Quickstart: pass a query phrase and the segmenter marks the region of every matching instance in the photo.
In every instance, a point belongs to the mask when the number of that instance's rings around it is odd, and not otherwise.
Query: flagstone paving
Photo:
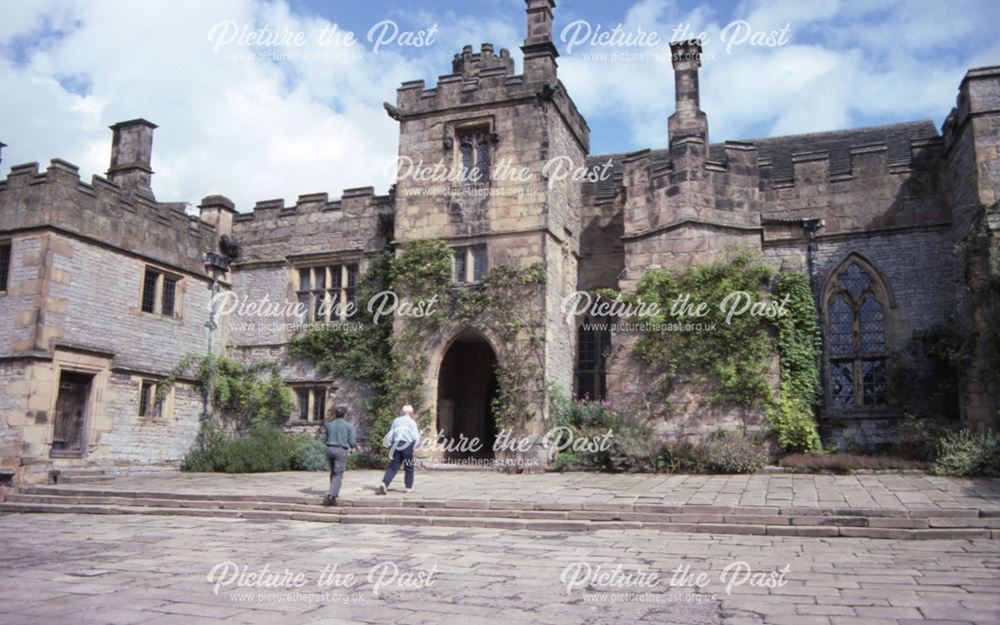
[[[728,506],[750,506],[921,509],[1000,509],[1000,479],[962,479],[914,473],[893,473],[848,475],[775,474],[733,475],[676,475],[571,473],[513,474],[488,471],[418,470],[415,493],[403,495],[402,475],[398,476],[388,496],[430,499],[479,499],[577,503],[587,502],[621,504],[650,503]],[[326,472],[298,472],[230,475],[170,472],[71,485],[79,488],[135,491],[235,495],[324,495],[330,480]],[[356,470],[346,474],[341,496],[347,500],[375,497],[374,490],[381,478],[381,472]]]
[[[79,623],[166,625],[236,624],[331,625],[345,623],[474,624],[617,624],[630,622],[687,625],[848,625],[983,624],[1000,622],[1000,540],[905,541],[670,534],[641,530],[570,533],[330,524],[288,521],[261,522],[210,518],[55,514],[0,515],[4,538],[0,561],[5,579],[0,601],[0,623],[23,625]],[[295,588],[235,588],[226,561],[253,574],[266,564],[272,573],[302,574],[303,586]],[[587,567],[632,574],[633,583],[587,583],[581,579]],[[739,572],[738,581],[750,570],[761,585],[736,584],[727,590],[726,567]],[[405,576],[425,572],[423,588],[401,583]],[[326,576],[326,587],[318,587],[319,575],[328,565],[338,577]]]

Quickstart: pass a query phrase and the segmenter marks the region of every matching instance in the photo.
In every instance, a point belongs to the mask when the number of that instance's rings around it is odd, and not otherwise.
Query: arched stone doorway
[[[493,349],[484,337],[476,332],[469,330],[461,333],[453,341],[443,356],[438,375],[437,421],[439,434],[445,446],[444,456],[445,460],[468,458],[492,458],[496,431],[492,406],[497,390],[496,370],[497,358]],[[461,442],[474,439],[480,441],[479,450],[471,450],[468,445]]]

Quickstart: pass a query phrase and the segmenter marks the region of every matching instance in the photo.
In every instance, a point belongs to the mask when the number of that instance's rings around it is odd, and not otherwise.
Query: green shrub
[[[229,473],[247,473],[285,471],[292,469],[292,447],[290,438],[278,428],[259,426],[252,428],[248,436],[229,440],[220,446],[218,453],[219,463],[222,471]]]
[[[658,467],[657,460],[661,446],[653,438],[651,428],[620,417],[610,417],[604,425],[596,427],[575,428],[576,437],[597,439],[603,437],[609,428],[612,432],[606,449],[590,452],[581,452],[577,454],[585,464],[603,471],[614,472],[655,472]]]
[[[701,473],[706,471],[706,464],[704,456],[700,451],[700,447],[687,440],[678,440],[665,442],[661,447],[657,462],[658,470],[669,473]]]
[[[556,423],[563,426],[578,428],[599,427],[607,428],[614,419],[610,404],[607,400],[571,399],[557,387],[553,386],[549,388],[550,408],[550,413]]]
[[[561,472],[581,466],[581,461],[578,454],[570,452],[563,452],[556,457],[553,463],[552,470],[559,472]]]
[[[822,447],[817,430],[812,408],[808,403],[800,398],[793,398],[780,397],[768,411],[768,420],[783,450],[793,453],[798,452],[819,451]]]
[[[185,457],[182,464],[182,471],[193,472],[212,472],[216,471],[216,460],[215,455],[211,449],[192,449]]]
[[[196,447],[186,456],[182,466],[184,470],[196,472],[211,472],[243,473],[285,471],[292,469],[292,441],[281,429],[255,425],[245,437],[221,440],[216,439],[209,445]]]
[[[702,443],[696,453],[703,455],[705,468],[709,473],[754,473],[764,468],[770,460],[770,456],[766,443],[761,437],[753,435],[726,434],[721,436],[716,436]]]
[[[306,435],[294,438],[292,445],[293,452],[293,468],[305,471],[323,471],[328,470],[329,466],[326,454],[326,446],[318,439],[311,436]]]
[[[906,413],[897,430],[897,442],[892,445],[889,450],[891,454],[899,457],[922,462],[930,462],[934,460],[938,452],[940,441],[950,433],[954,431],[948,422],[938,419],[925,418],[911,413]]]
[[[387,462],[385,453],[376,454],[369,451],[360,451],[362,452],[350,453],[347,457],[346,470],[365,469],[380,469],[385,468]]]
[[[938,443],[937,457],[932,469],[935,474],[965,477],[1000,477],[1000,438],[992,432],[974,433],[967,429],[945,435]]]

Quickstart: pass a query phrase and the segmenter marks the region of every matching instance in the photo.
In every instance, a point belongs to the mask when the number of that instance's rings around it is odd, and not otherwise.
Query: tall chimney
[[[128,121],[120,122],[110,127],[113,132],[113,139],[110,168],[107,173],[109,179],[125,189],[141,193],[155,200],[151,187],[151,157],[153,134],[156,125],[144,119],[136,119]]]
[[[681,139],[693,137],[701,138],[707,146],[708,140],[708,127],[706,114],[700,110],[698,69],[701,64],[702,45],[699,39],[670,43],[675,80],[675,112],[669,117],[668,126],[670,145]]]
[[[552,27],[553,17],[552,10],[555,6],[555,0],[526,0],[527,34],[521,49],[524,54],[524,75],[529,82],[548,82],[555,79],[557,65],[555,60],[559,53],[552,41]]]
[[[5,144],[2,142],[0,142],[0,163],[2,163],[2,151],[4,147],[7,147],[7,144]]]

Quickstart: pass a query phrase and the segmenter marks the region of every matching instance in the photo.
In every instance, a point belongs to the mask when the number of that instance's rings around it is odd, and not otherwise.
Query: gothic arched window
[[[827,325],[827,350],[829,373],[829,395],[832,406],[841,408],[884,405],[887,400],[886,369],[887,346],[885,322],[886,292],[873,269],[856,259],[849,259],[834,274],[826,295]]]

